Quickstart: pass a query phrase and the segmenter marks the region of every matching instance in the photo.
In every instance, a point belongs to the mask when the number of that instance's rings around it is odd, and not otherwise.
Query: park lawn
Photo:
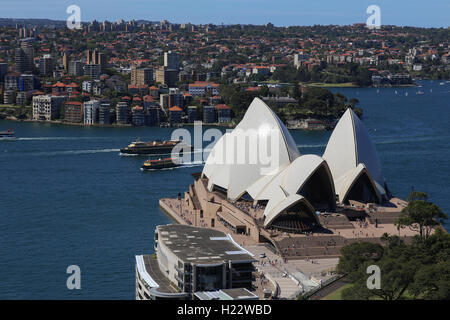
[[[22,106],[12,105],[6,105],[0,104],[0,109],[5,108],[16,108],[16,109],[21,107]]]
[[[351,286],[353,284],[347,283],[349,284],[346,284],[340,288],[333,292],[321,299],[322,300],[342,300],[341,295],[342,291],[347,288]]]

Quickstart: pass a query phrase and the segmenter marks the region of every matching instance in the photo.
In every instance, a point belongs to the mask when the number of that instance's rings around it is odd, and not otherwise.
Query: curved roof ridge
[[[241,195],[253,186],[252,193],[252,198],[262,190],[261,183],[255,184],[259,180],[264,177],[273,173],[263,171],[266,169],[276,173],[295,159],[299,157],[299,152],[295,142],[290,133],[275,113],[260,98],[255,98],[250,105],[242,119],[232,132],[225,134],[221,138],[214,146],[207,160],[202,173],[209,178],[209,182],[210,188],[214,184],[227,189],[227,197],[231,200],[236,200]],[[252,149],[255,153],[254,147],[263,151],[262,147],[252,145],[252,148],[249,147],[248,139],[256,139],[256,141],[267,138],[273,140],[265,151],[264,158],[259,158],[253,163],[253,159]],[[220,149],[227,148],[233,148],[230,154]],[[241,163],[238,159],[242,159],[243,156],[245,160]],[[228,163],[228,154],[232,163]],[[216,161],[222,157],[223,162]],[[244,141],[246,145],[238,145]],[[242,149],[236,150],[237,146]],[[261,140],[263,142],[267,140]]]
[[[260,106],[265,108],[271,115],[275,121],[278,128],[282,135],[283,140],[285,144],[288,148],[288,154],[290,162],[294,161],[298,157],[301,155],[295,142],[289,131],[276,114],[263,100],[256,96],[247,110],[247,111],[254,105],[255,107]],[[291,150],[290,151],[289,146],[295,149]],[[292,154],[292,151],[296,151],[296,154]],[[254,103],[255,101],[260,102],[259,104]]]
[[[362,122],[352,109],[348,108],[338,122],[330,137],[324,153],[323,158],[327,161],[333,176],[335,182],[345,175],[361,163],[363,163],[372,177],[380,186],[384,185],[384,179],[381,170],[381,165],[375,147],[367,130]]]

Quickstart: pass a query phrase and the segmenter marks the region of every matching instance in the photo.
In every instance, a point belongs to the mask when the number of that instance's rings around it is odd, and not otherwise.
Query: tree
[[[343,299],[363,300],[376,299],[390,300],[409,299],[450,299],[450,235],[439,228],[435,233],[427,238],[416,236],[410,244],[406,244],[397,236],[382,235],[381,240],[387,244],[382,250],[382,254],[377,259],[373,259],[374,255],[374,244],[367,243],[353,244],[346,246],[341,250],[342,256],[340,257],[337,272],[347,271],[347,278],[353,283],[341,293]],[[380,270],[380,288],[369,289],[367,285],[368,275],[366,271],[369,265],[377,265]]]
[[[419,231],[421,237],[427,237],[431,234],[432,230],[448,217],[438,206],[425,200],[428,198],[426,193],[422,192],[412,192],[408,198],[410,200],[407,206],[403,209],[401,214],[395,223],[400,228],[408,227],[412,230]]]
[[[367,300],[372,298],[386,300],[396,300],[401,299],[408,287],[413,283],[415,272],[417,267],[414,265],[403,261],[394,256],[389,255],[380,260],[376,264],[380,269],[381,284],[380,289],[369,289],[366,283],[368,276],[366,272],[367,266],[373,263],[366,263],[361,266],[358,271],[353,273],[352,277],[355,281],[354,286],[348,288],[343,291],[342,296],[345,299],[358,300],[363,299]]]
[[[450,300],[450,261],[445,261],[447,262],[431,265],[423,266],[415,275],[413,284],[410,290],[416,299],[418,297],[425,299],[440,300]]]
[[[364,242],[358,243],[353,243],[342,248],[341,251],[341,256],[338,263],[337,268],[338,273],[346,274],[346,273],[350,274],[358,270],[361,265],[369,261],[376,261],[380,259],[383,255],[384,250],[382,246],[378,244]]]
[[[354,106],[359,104],[359,100],[356,98],[352,98],[349,100],[349,105],[350,103],[351,107],[355,107]]]

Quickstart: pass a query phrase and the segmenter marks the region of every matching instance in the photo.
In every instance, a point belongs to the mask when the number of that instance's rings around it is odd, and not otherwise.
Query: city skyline
[[[350,0],[342,4],[331,1],[321,2],[313,2],[286,0],[282,0],[275,3],[271,1],[238,0],[198,0],[188,3],[178,0],[170,0],[171,6],[168,1],[156,0],[131,0],[126,3],[108,2],[101,0],[94,3],[83,0],[63,0],[56,3],[51,0],[34,1],[26,0],[18,2],[9,0],[3,2],[2,18],[27,19],[41,19],[64,20],[70,15],[65,12],[69,5],[78,5],[81,9],[81,20],[85,22],[96,20],[116,21],[120,19],[131,20],[143,20],[154,21],[167,20],[174,23],[213,24],[251,24],[262,25],[270,22],[276,26],[329,25],[350,25],[354,23],[364,23],[370,15],[365,12],[369,5],[378,5],[381,10],[381,25],[390,25],[424,27],[448,27],[448,13],[450,13],[450,4],[443,0],[438,0],[431,3],[420,1],[397,1],[393,3],[386,1],[362,1]]]

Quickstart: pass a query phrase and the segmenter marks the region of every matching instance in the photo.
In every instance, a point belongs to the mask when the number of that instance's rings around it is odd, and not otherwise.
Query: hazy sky
[[[226,24],[240,23],[245,24],[264,24],[270,21],[277,26],[296,25],[331,24],[352,24],[358,22],[366,22],[369,15],[365,12],[368,6],[374,4],[381,7],[381,24],[386,24],[431,27],[448,27],[450,18],[450,0],[386,0],[380,1],[368,0],[229,0],[1,0],[0,18],[46,18],[64,20],[68,17],[65,10],[68,6],[74,4],[80,6],[82,15],[82,21],[102,20],[116,21],[121,18],[126,20],[141,19],[156,21],[164,19],[178,23],[189,22],[199,24],[203,23]]]

